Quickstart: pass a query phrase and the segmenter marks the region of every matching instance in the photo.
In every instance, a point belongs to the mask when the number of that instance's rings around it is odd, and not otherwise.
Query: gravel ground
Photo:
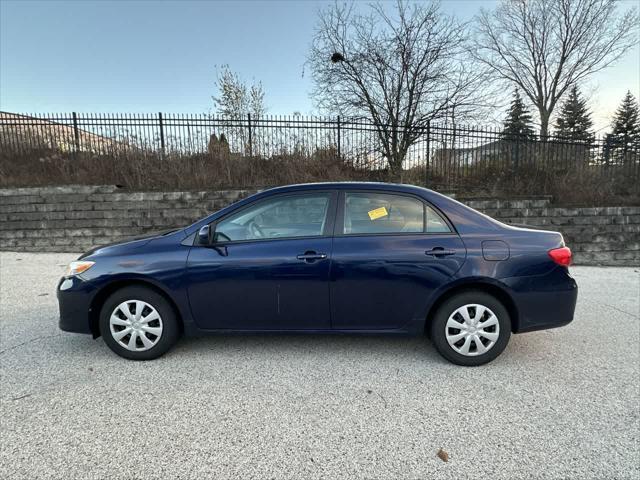
[[[136,363],[118,358],[98,339],[58,331],[55,286],[65,264],[76,255],[0,253],[0,478],[426,478],[582,478],[640,478],[640,268],[572,268],[580,288],[576,320],[566,328],[514,336],[503,355],[487,367],[461,368],[444,362],[424,338],[296,336],[222,336],[183,340],[169,354],[154,362]],[[435,455],[440,447],[450,454],[447,464]]]

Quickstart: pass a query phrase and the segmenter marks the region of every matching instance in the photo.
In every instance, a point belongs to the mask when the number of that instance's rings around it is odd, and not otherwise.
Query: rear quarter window
[[[426,233],[450,233],[451,229],[445,220],[430,206],[426,206]]]

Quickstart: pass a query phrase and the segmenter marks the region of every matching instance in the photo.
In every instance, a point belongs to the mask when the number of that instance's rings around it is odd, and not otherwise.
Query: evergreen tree
[[[612,135],[614,139],[615,145],[618,149],[622,149],[625,152],[629,150],[640,150],[640,116],[638,102],[629,90],[623,100],[620,106],[615,113],[613,121],[613,130]]]
[[[520,140],[535,139],[535,134],[532,125],[532,118],[530,113],[519,93],[518,88],[514,92],[513,99],[510,105],[503,128],[502,133],[503,138],[511,141]]]
[[[586,100],[581,95],[576,85],[571,88],[569,95],[563,104],[556,122],[554,135],[575,141],[589,142],[595,137],[591,131],[593,124],[591,117],[591,113],[588,109]]]

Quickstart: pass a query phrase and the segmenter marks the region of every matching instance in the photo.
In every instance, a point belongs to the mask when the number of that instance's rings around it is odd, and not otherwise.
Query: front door
[[[411,321],[419,321],[430,294],[445,282],[460,268],[466,257],[466,250],[462,241],[440,214],[417,197],[376,192],[348,192],[340,199],[343,205],[338,216],[332,256],[331,278],[332,328],[343,330],[372,330],[401,329]]]
[[[205,329],[258,330],[324,330],[330,328],[330,315],[328,279],[332,250],[331,231],[336,202],[335,195],[330,192],[311,192],[300,194],[277,195],[254,203],[221,219],[214,227],[216,243],[213,247],[192,247],[187,268],[189,298],[194,318],[199,327]]]

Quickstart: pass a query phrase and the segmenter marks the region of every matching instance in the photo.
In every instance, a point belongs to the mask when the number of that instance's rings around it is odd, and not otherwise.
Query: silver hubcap
[[[446,324],[445,331],[447,341],[453,350],[465,356],[475,356],[484,354],[494,346],[499,337],[499,324],[498,319],[492,311],[485,306],[478,304],[467,304],[455,310],[450,316]]]
[[[110,319],[110,329],[112,337],[122,346],[128,350],[135,351],[144,351],[153,347],[160,340],[163,328],[162,319],[154,307],[144,301],[136,300],[127,300],[116,307],[112,313]]]

